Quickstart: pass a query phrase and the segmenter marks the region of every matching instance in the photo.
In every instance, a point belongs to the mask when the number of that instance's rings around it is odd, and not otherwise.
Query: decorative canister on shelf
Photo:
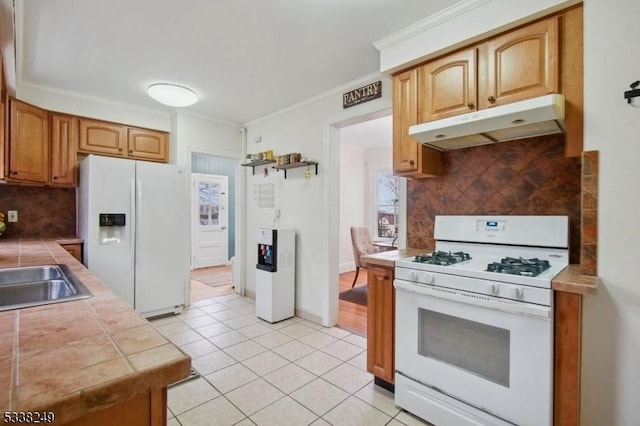
[[[4,213],[0,212],[0,235],[2,235],[6,229],[6,225],[4,221],[5,217]]]

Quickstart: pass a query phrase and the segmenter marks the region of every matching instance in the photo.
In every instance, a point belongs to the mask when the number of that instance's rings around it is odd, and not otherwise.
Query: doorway
[[[378,237],[378,218],[376,194],[376,177],[379,170],[392,170],[392,118],[390,110],[380,113],[362,117],[357,123],[339,128],[340,192],[338,282],[338,327],[357,334],[366,335],[367,309],[366,303],[367,283],[367,269],[362,270],[355,281],[355,265],[350,230],[352,226],[366,226],[373,237]]]
[[[239,175],[239,160],[192,152],[191,157],[191,271],[190,300],[196,301],[205,298],[237,291],[239,286],[235,273],[237,269],[235,248],[238,235],[236,228],[238,209],[236,191]]]
[[[192,173],[192,269],[204,268],[225,265],[228,261],[228,180],[227,176]]]

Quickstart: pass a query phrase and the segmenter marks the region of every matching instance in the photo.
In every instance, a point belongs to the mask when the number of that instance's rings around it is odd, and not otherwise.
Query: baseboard
[[[295,308],[295,316],[309,321],[315,323],[319,325],[322,325],[322,317],[312,313],[306,311],[299,308]]]
[[[355,262],[354,261],[350,261],[348,262],[344,262],[339,264],[339,272],[340,274],[348,272],[351,272],[356,270]]]

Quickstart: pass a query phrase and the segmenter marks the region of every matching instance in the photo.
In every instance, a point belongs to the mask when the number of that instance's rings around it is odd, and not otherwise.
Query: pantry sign
[[[381,81],[377,81],[367,85],[343,94],[343,109],[344,109],[375,99],[382,97],[382,88]]]

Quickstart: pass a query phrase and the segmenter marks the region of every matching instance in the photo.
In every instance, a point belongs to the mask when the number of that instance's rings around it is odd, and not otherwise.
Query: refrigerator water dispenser
[[[126,215],[118,213],[99,213],[99,245],[122,245],[126,244],[125,237],[125,231]]]

